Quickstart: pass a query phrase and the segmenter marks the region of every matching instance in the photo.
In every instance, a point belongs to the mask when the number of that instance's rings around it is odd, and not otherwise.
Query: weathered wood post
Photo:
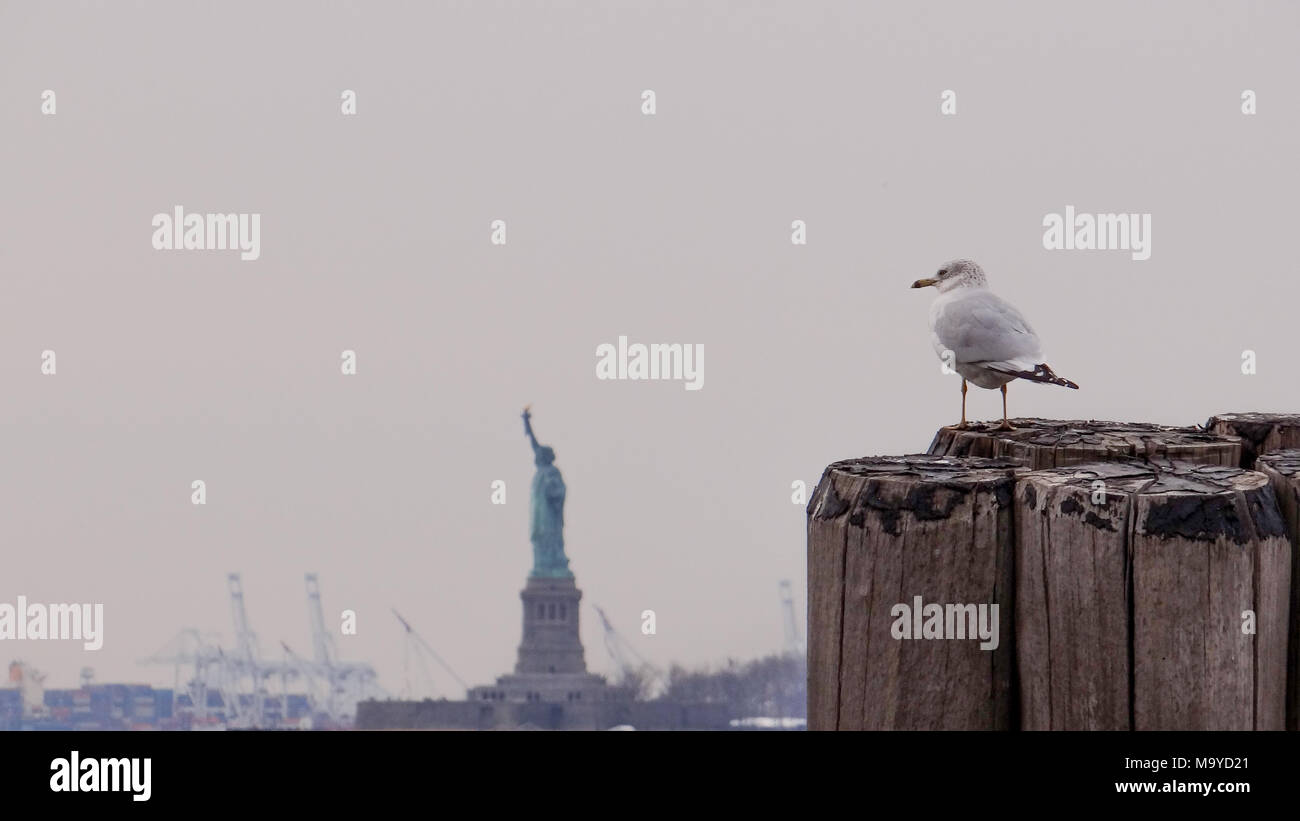
[[[808,505],[809,729],[1010,729],[1014,727],[1012,631],[1011,625],[1013,561],[1012,500],[1016,465],[1008,460],[919,456],[862,458],[834,463],[826,469]],[[981,625],[997,629],[997,647],[983,650],[980,638],[965,638],[978,630],[980,604],[987,619]],[[934,628],[960,639],[935,641]],[[921,636],[913,636],[914,628],[924,622]],[[933,617],[935,604],[941,611],[937,624]],[[922,612],[910,612],[919,602]]]
[[[1288,657],[1287,730],[1300,730],[1300,449],[1276,451],[1259,456],[1254,468],[1267,476],[1274,491],[1290,538],[1292,551]]]
[[[1240,466],[1247,469],[1253,468],[1257,457],[1263,454],[1288,449],[1300,448],[1300,414],[1252,413],[1221,414],[1210,417],[1205,426],[1209,432],[1240,437],[1243,441],[1243,450]]]
[[[1099,421],[1067,421],[1024,418],[1011,420],[1015,430],[1002,432],[993,424],[975,423],[963,431],[951,426],[942,428],[937,432],[927,452],[936,455],[1009,458],[1035,470],[1129,457],[1142,459],[1165,458],[1204,464],[1239,465],[1241,457],[1241,441],[1235,437],[1208,432],[1196,426],[1174,427],[1145,423],[1122,423]]]
[[[1016,639],[1022,726],[1026,729],[1282,729],[1285,725],[1286,661],[1291,552],[1272,487],[1264,475],[1231,467],[1156,460],[1146,463],[1133,460],[1082,465],[1022,474],[1016,490]]]

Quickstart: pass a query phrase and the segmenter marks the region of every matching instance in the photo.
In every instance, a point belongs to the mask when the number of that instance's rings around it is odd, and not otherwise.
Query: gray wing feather
[[[1040,340],[1021,313],[1013,306],[990,291],[982,289],[971,289],[940,306],[933,321],[934,344],[941,356],[944,349],[952,349],[957,363],[982,363],[1019,370],[1032,370],[1042,359]]]

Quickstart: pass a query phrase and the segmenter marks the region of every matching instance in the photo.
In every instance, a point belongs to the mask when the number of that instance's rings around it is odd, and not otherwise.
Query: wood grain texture
[[[840,658],[844,595],[844,566],[847,531],[846,522],[849,506],[859,495],[866,479],[827,468],[809,501],[807,554],[808,582],[807,614],[808,692],[808,729],[813,730],[839,730],[840,674]]]
[[[1155,470],[1140,463],[1106,462],[1023,474],[1017,485],[1015,503],[1016,539],[1016,638],[1022,729],[1126,730],[1131,728],[1131,603],[1130,548],[1133,495],[1154,480]]]
[[[1169,463],[1158,466],[1155,480],[1134,495],[1131,544],[1133,601],[1133,728],[1139,730],[1276,730],[1285,728],[1287,607],[1290,585],[1290,546],[1272,488],[1263,474],[1224,467]],[[1255,634],[1243,632],[1243,613],[1255,612]]]
[[[1287,700],[1287,730],[1300,730],[1300,449],[1276,451],[1259,456],[1255,468],[1268,478],[1276,496],[1291,544],[1291,586],[1289,600],[1289,640],[1287,656],[1288,683]]]
[[[1300,448],[1300,414],[1273,414],[1252,412],[1221,414],[1210,417],[1205,426],[1207,431],[1223,435],[1240,437],[1243,443],[1240,467],[1252,470],[1258,457],[1267,453]]]
[[[926,455],[853,459],[827,467],[808,506],[809,728],[816,729],[1070,729],[1199,730],[1300,729],[1300,514],[1300,450],[1267,452],[1300,435],[1300,417],[1240,414],[1211,418],[1210,430],[1141,424],[1018,419],[1016,431],[996,431],[990,425],[940,429]],[[918,599],[926,605],[1000,605],[998,650],[980,650],[978,639],[897,638],[895,607]]]
[[[1024,729],[1106,730],[1283,729],[1285,716],[1287,623],[1291,555],[1272,489],[1263,475],[1232,467],[1130,459],[1022,474],[1016,489],[1016,645]],[[1243,633],[1243,611],[1255,612],[1255,634]]]
[[[827,468],[809,504],[809,727],[813,729],[1012,729],[1015,725],[1013,689],[1013,534],[1011,508],[1016,465],[1005,460],[921,456],[876,457],[837,462]],[[912,604],[917,595],[927,604],[999,604],[999,647],[982,651],[977,639],[898,639],[892,634],[894,605]]]
[[[941,428],[935,435],[927,453],[938,455],[1008,458],[1034,470],[1127,458],[1149,459],[1163,458],[1203,464],[1240,465],[1242,444],[1238,438],[1208,432],[1196,426],[1174,427],[1145,423],[1123,423],[1100,421],[1065,421],[1024,418],[1011,420],[1016,431],[1000,431],[995,424],[974,423],[965,431],[952,426]]]

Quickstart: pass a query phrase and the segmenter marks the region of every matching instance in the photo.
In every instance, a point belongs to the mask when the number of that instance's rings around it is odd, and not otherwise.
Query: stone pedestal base
[[[578,674],[535,674],[507,675],[499,677],[495,686],[483,686],[472,688],[467,696],[469,701],[489,702],[589,703],[598,703],[613,700],[627,700],[623,689],[608,686],[603,676],[582,673]]]
[[[584,652],[579,633],[579,606],[582,595],[574,579],[529,578],[520,594],[523,605],[523,637],[518,650],[518,660],[515,670],[516,675],[537,674],[586,674]]]

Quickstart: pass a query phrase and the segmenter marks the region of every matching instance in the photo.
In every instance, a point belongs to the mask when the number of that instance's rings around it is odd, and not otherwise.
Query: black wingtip
[[[1059,376],[1045,363],[1040,363],[1036,366],[1035,373],[1036,375],[1040,374],[1047,378],[1043,381],[1046,381],[1065,387],[1078,390],[1079,386],[1072,381]]]
[[[1079,386],[1072,381],[1056,375],[1048,365],[1039,362],[1034,371],[1015,371],[991,369],[1001,373],[1030,381],[1048,384],[1052,384],[1077,390]]]

